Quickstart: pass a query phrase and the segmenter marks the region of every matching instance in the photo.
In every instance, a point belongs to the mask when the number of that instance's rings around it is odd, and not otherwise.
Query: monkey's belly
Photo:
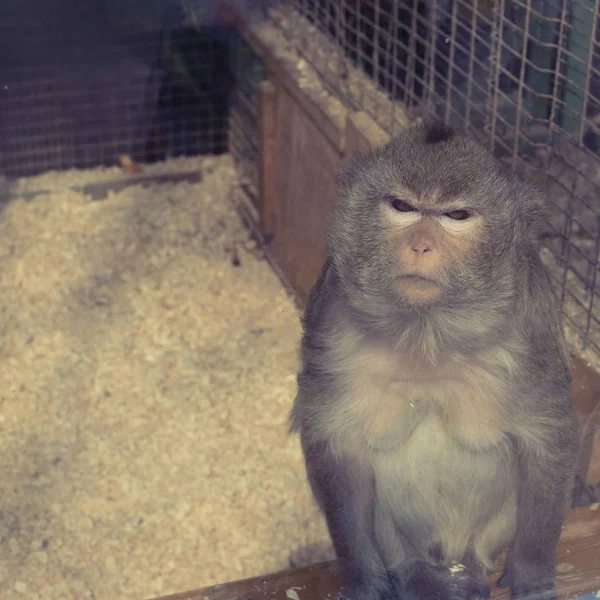
[[[390,568],[402,561],[407,552],[426,560],[439,561],[448,566],[453,562],[463,562],[466,553],[471,553],[475,560],[490,570],[497,556],[511,540],[516,527],[516,479],[510,468],[508,449],[501,444],[484,450],[474,451],[450,436],[447,429],[438,417],[431,416],[416,427],[412,434],[402,445],[391,451],[376,453],[374,463],[377,499],[375,518],[376,535],[382,553]]]

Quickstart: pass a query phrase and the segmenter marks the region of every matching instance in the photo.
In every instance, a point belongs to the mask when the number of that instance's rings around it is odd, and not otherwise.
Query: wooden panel
[[[324,243],[328,223],[336,197],[335,177],[340,165],[341,156],[314,122],[282,85],[277,83],[277,137],[274,173],[276,195],[278,204],[274,237],[270,245],[270,250],[301,300],[306,298],[318,275],[324,260]]]
[[[269,81],[263,81],[257,86],[259,149],[259,185],[260,207],[260,230],[267,237],[274,233],[277,215],[277,200],[274,181],[277,140],[277,119],[276,90],[274,85]]]
[[[340,586],[337,569],[335,561],[299,569],[230,583],[184,593],[167,596],[157,600],[291,600],[296,598],[295,593],[299,600],[335,600]],[[569,512],[557,550],[557,584],[559,600],[570,600],[600,590],[600,505],[596,504],[591,507],[575,509]],[[508,589],[499,590],[493,585],[492,600],[509,600],[510,594]],[[501,565],[492,578],[492,582],[497,579],[501,571]]]
[[[587,474],[587,482],[600,487],[600,420],[597,420],[595,432],[592,438],[589,468]]]
[[[579,467],[579,471],[583,480],[591,484],[599,483],[598,475],[600,475],[600,451],[597,447],[596,433],[598,429],[598,420],[600,416],[600,375],[590,368],[579,357],[574,357],[572,364],[573,375],[572,394],[573,403],[581,425],[582,446]]]

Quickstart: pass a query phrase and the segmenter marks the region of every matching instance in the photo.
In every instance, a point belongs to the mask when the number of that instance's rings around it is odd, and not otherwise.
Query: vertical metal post
[[[555,25],[561,15],[562,7],[546,0],[529,0],[528,7],[530,14],[528,32],[530,47],[526,45],[523,60],[529,60],[526,76],[526,86],[533,92],[527,99],[525,105],[532,116],[537,119],[547,120],[552,112],[552,100],[551,95],[553,86],[554,66],[557,55],[557,42],[561,28]],[[564,3],[572,0],[563,0]]]
[[[567,45],[568,51],[565,58],[563,97],[565,108],[562,113],[561,125],[567,132],[575,134],[580,131],[582,121],[585,119],[584,109],[586,92],[586,70],[590,68],[588,61],[596,23],[593,18],[595,4],[595,0],[578,0],[570,3],[570,26],[567,38]]]
[[[430,54],[426,59],[428,63],[429,73],[425,75],[425,80],[428,81],[428,88],[425,92],[427,100],[427,106],[430,113],[434,113],[435,109],[435,92],[436,70],[435,60],[436,58],[436,48],[438,32],[437,27],[437,23],[438,17],[437,12],[438,4],[438,0],[433,0],[431,8],[430,21],[431,36],[428,50]]]

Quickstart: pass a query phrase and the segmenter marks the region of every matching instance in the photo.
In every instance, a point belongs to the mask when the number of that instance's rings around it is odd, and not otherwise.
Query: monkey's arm
[[[338,392],[327,366],[328,333],[337,319],[340,309],[336,303],[338,279],[332,260],[328,257],[312,290],[302,319],[305,331],[302,342],[303,368],[298,377],[298,392],[290,418],[291,431],[299,431],[306,465],[307,476],[314,495],[323,513],[340,564],[344,595],[352,600],[379,600],[389,587],[383,560],[377,548],[374,535],[375,500],[374,475],[370,464],[352,452],[334,451],[331,433],[320,429],[320,419],[316,415],[327,411],[327,407],[335,403]]]
[[[537,251],[532,251],[529,258],[531,262],[528,286],[528,301],[522,308],[523,319],[521,331],[529,331],[530,354],[529,362],[524,369],[524,384],[516,404],[513,423],[518,449],[518,472],[519,478],[517,520],[517,532],[508,556],[507,567],[499,582],[501,586],[511,585],[513,597],[531,594],[533,598],[548,589],[547,598],[554,595],[554,573],[555,549],[570,500],[579,449],[579,425],[570,396],[571,387],[570,358],[563,338],[559,305],[553,291],[549,275],[543,268]]]
[[[379,600],[387,588],[388,582],[383,561],[376,547],[373,535],[374,501],[373,477],[369,467],[357,458],[346,456],[340,457],[333,454],[328,442],[310,442],[304,433],[301,435],[309,482],[324,515],[341,566],[344,596],[353,600]]]
[[[557,387],[549,383],[544,386],[547,393],[544,403],[555,407],[554,414],[544,414],[534,423],[534,417],[527,426],[529,439],[521,442],[518,457],[519,481],[517,519],[517,532],[510,550],[505,571],[498,582],[499,587],[511,586],[512,598],[554,598],[556,594],[554,584],[555,550],[569,503],[578,451],[578,421],[570,408],[571,402],[562,382]],[[537,394],[542,394],[544,390],[538,388]]]

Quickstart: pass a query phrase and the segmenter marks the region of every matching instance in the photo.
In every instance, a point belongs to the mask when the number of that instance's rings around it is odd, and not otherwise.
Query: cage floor
[[[0,467],[0,598],[55,599],[138,600],[286,568],[327,557],[329,546],[326,530],[309,495],[298,440],[287,436],[286,418],[294,395],[299,327],[297,312],[273,272],[252,245],[230,201],[237,175],[230,156],[174,160],[148,168],[155,173],[202,167],[203,181],[127,187],[95,203],[78,190],[82,185],[123,177],[119,169],[58,173],[20,180],[2,192],[14,196],[0,217]]]

